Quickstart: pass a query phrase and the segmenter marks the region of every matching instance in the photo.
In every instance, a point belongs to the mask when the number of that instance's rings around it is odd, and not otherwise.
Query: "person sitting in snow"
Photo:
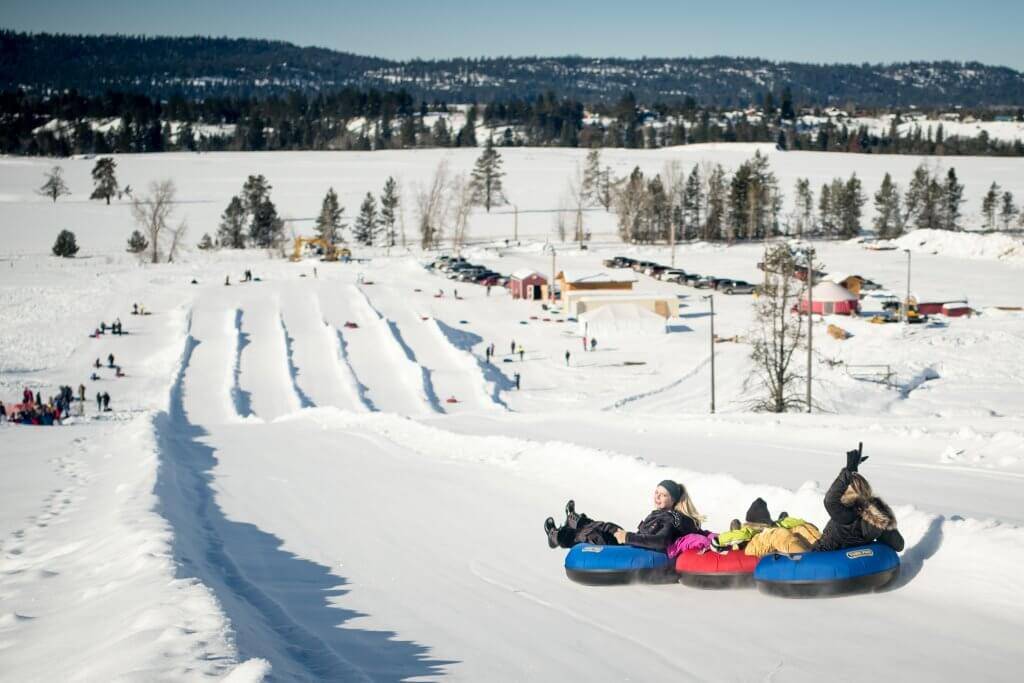
[[[588,516],[575,512],[574,501],[570,500],[566,506],[566,523],[560,527],[556,526],[554,519],[549,516],[543,524],[550,548],[570,548],[579,543],[588,543],[598,545],[628,545],[663,552],[679,537],[694,533],[706,534],[700,527],[703,517],[699,514],[683,484],[665,479],[656,486],[653,499],[655,508],[639,525],[636,532],[628,532],[615,523],[591,520]]]
[[[830,517],[819,541],[813,545],[812,550],[829,551],[863,545],[878,541],[888,545],[898,552],[904,549],[904,539],[898,530],[895,516],[891,508],[879,498],[874,496],[871,486],[863,476],[858,473],[859,464],[867,459],[859,449],[847,451],[847,466],[843,468],[825,495],[824,505]]]

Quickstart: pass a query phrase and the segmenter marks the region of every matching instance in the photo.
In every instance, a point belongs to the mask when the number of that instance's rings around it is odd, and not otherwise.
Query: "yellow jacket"
[[[809,551],[811,547],[821,536],[821,532],[812,523],[804,522],[795,525],[785,524],[790,518],[783,521],[783,526],[770,528],[753,537],[746,546],[744,551],[746,555],[759,557],[773,553],[782,553],[789,554]]]

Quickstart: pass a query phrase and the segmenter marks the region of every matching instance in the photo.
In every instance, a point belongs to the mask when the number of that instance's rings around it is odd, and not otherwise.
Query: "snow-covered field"
[[[290,263],[259,253],[191,253],[174,265],[141,266],[122,251],[132,221],[127,206],[88,202],[90,160],[63,162],[74,196],[55,205],[31,194],[51,160],[0,158],[0,399],[11,404],[26,385],[48,396],[61,384],[86,384],[85,415],[56,428],[0,426],[0,680],[33,680],[466,680],[861,680],[879,677],[902,680],[1016,680],[1024,618],[1024,356],[1024,312],[999,308],[1024,306],[1024,260],[1012,237],[911,233],[899,245],[913,251],[911,291],[921,300],[967,299],[980,315],[907,328],[833,317],[816,323],[816,414],[764,415],[749,412],[751,298],[715,295],[717,335],[739,339],[715,345],[717,414],[710,415],[709,315],[703,292],[638,275],[637,290],[679,297],[665,336],[602,341],[585,353],[575,323],[497,290],[452,283],[421,267],[427,258],[413,250],[356,253],[360,263]],[[668,476],[685,482],[712,529],[720,529],[762,495],[774,514],[784,510],[824,525],[823,493],[858,440],[871,457],[862,470],[896,511],[907,546],[898,583],[880,594],[792,602],[751,591],[704,592],[675,585],[586,588],[565,579],[562,552],[547,549],[540,525],[571,497],[589,514],[630,524],[647,513],[652,486]],[[249,173],[265,173],[282,214],[308,218],[332,184],[352,213],[360,197],[394,174],[410,192],[447,155],[454,170],[469,170],[475,151],[119,156],[119,176],[139,191],[151,178],[174,178],[193,237],[214,231],[218,215]],[[520,246],[512,242],[512,215],[473,216],[469,258],[508,273],[525,267],[550,272],[551,215],[524,212],[556,206],[579,151],[518,149],[506,152],[506,190],[519,207]],[[772,153],[772,164],[785,187],[804,174],[815,184],[854,171],[873,189],[887,170],[907,178],[918,158]],[[862,274],[900,293],[906,286],[907,254],[822,242],[817,250],[828,271]],[[762,247],[691,244],[678,247],[675,263],[689,271],[756,280]],[[592,248],[559,247],[556,268],[600,269],[600,260],[619,253],[668,262],[668,247],[626,247],[613,240],[613,218],[594,211]],[[734,167],[754,151],[743,145],[603,154],[618,171],[709,159]],[[992,179],[1024,197],[1024,160],[955,158],[973,212]],[[45,255],[61,227],[74,229],[84,250],[72,261]],[[87,337],[98,322],[119,316],[129,335]],[[111,352],[127,376],[104,367],[91,383],[92,361]],[[865,378],[868,365],[890,366],[892,387]],[[114,411],[98,414],[92,397],[106,390]],[[841,342],[824,334],[832,322],[853,335]],[[130,316],[132,302],[142,302],[152,315]],[[526,348],[522,361],[509,353],[512,340]],[[483,348],[494,342],[498,357],[486,363]],[[238,283],[246,267],[260,280]]]

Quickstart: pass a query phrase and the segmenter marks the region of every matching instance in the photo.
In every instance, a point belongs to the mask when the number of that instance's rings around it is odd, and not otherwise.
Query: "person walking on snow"
[[[521,378],[520,373],[516,372],[514,375],[515,388],[517,391],[520,390],[520,384]]]
[[[103,397],[101,392],[97,392],[96,397],[97,406],[97,410],[100,411],[102,410],[102,405]]]
[[[85,393],[86,389],[84,385],[85,384],[80,384],[78,389],[79,399],[80,403],[85,401]]]
[[[518,347],[518,352],[520,357],[520,361],[521,363],[524,359],[524,355],[525,351],[523,346],[520,344]]]
[[[109,411],[110,396],[108,392],[103,392],[102,400],[103,404],[103,408],[104,412]]]
[[[597,343],[595,338],[591,337],[590,340],[590,351],[594,351],[596,348]]]
[[[583,350],[586,352],[588,349],[588,341],[586,336],[583,336],[582,339]]]
[[[108,355],[108,365],[109,369],[114,367],[114,356],[112,353]]]
[[[565,359],[567,368],[570,364],[570,357],[571,355],[569,350],[565,350]]]

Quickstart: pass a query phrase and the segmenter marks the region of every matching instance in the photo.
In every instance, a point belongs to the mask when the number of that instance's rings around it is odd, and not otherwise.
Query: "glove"
[[[869,456],[862,456],[860,448],[855,450],[851,450],[846,452],[847,460],[847,464],[846,469],[850,472],[857,472],[859,464],[867,460]]]

